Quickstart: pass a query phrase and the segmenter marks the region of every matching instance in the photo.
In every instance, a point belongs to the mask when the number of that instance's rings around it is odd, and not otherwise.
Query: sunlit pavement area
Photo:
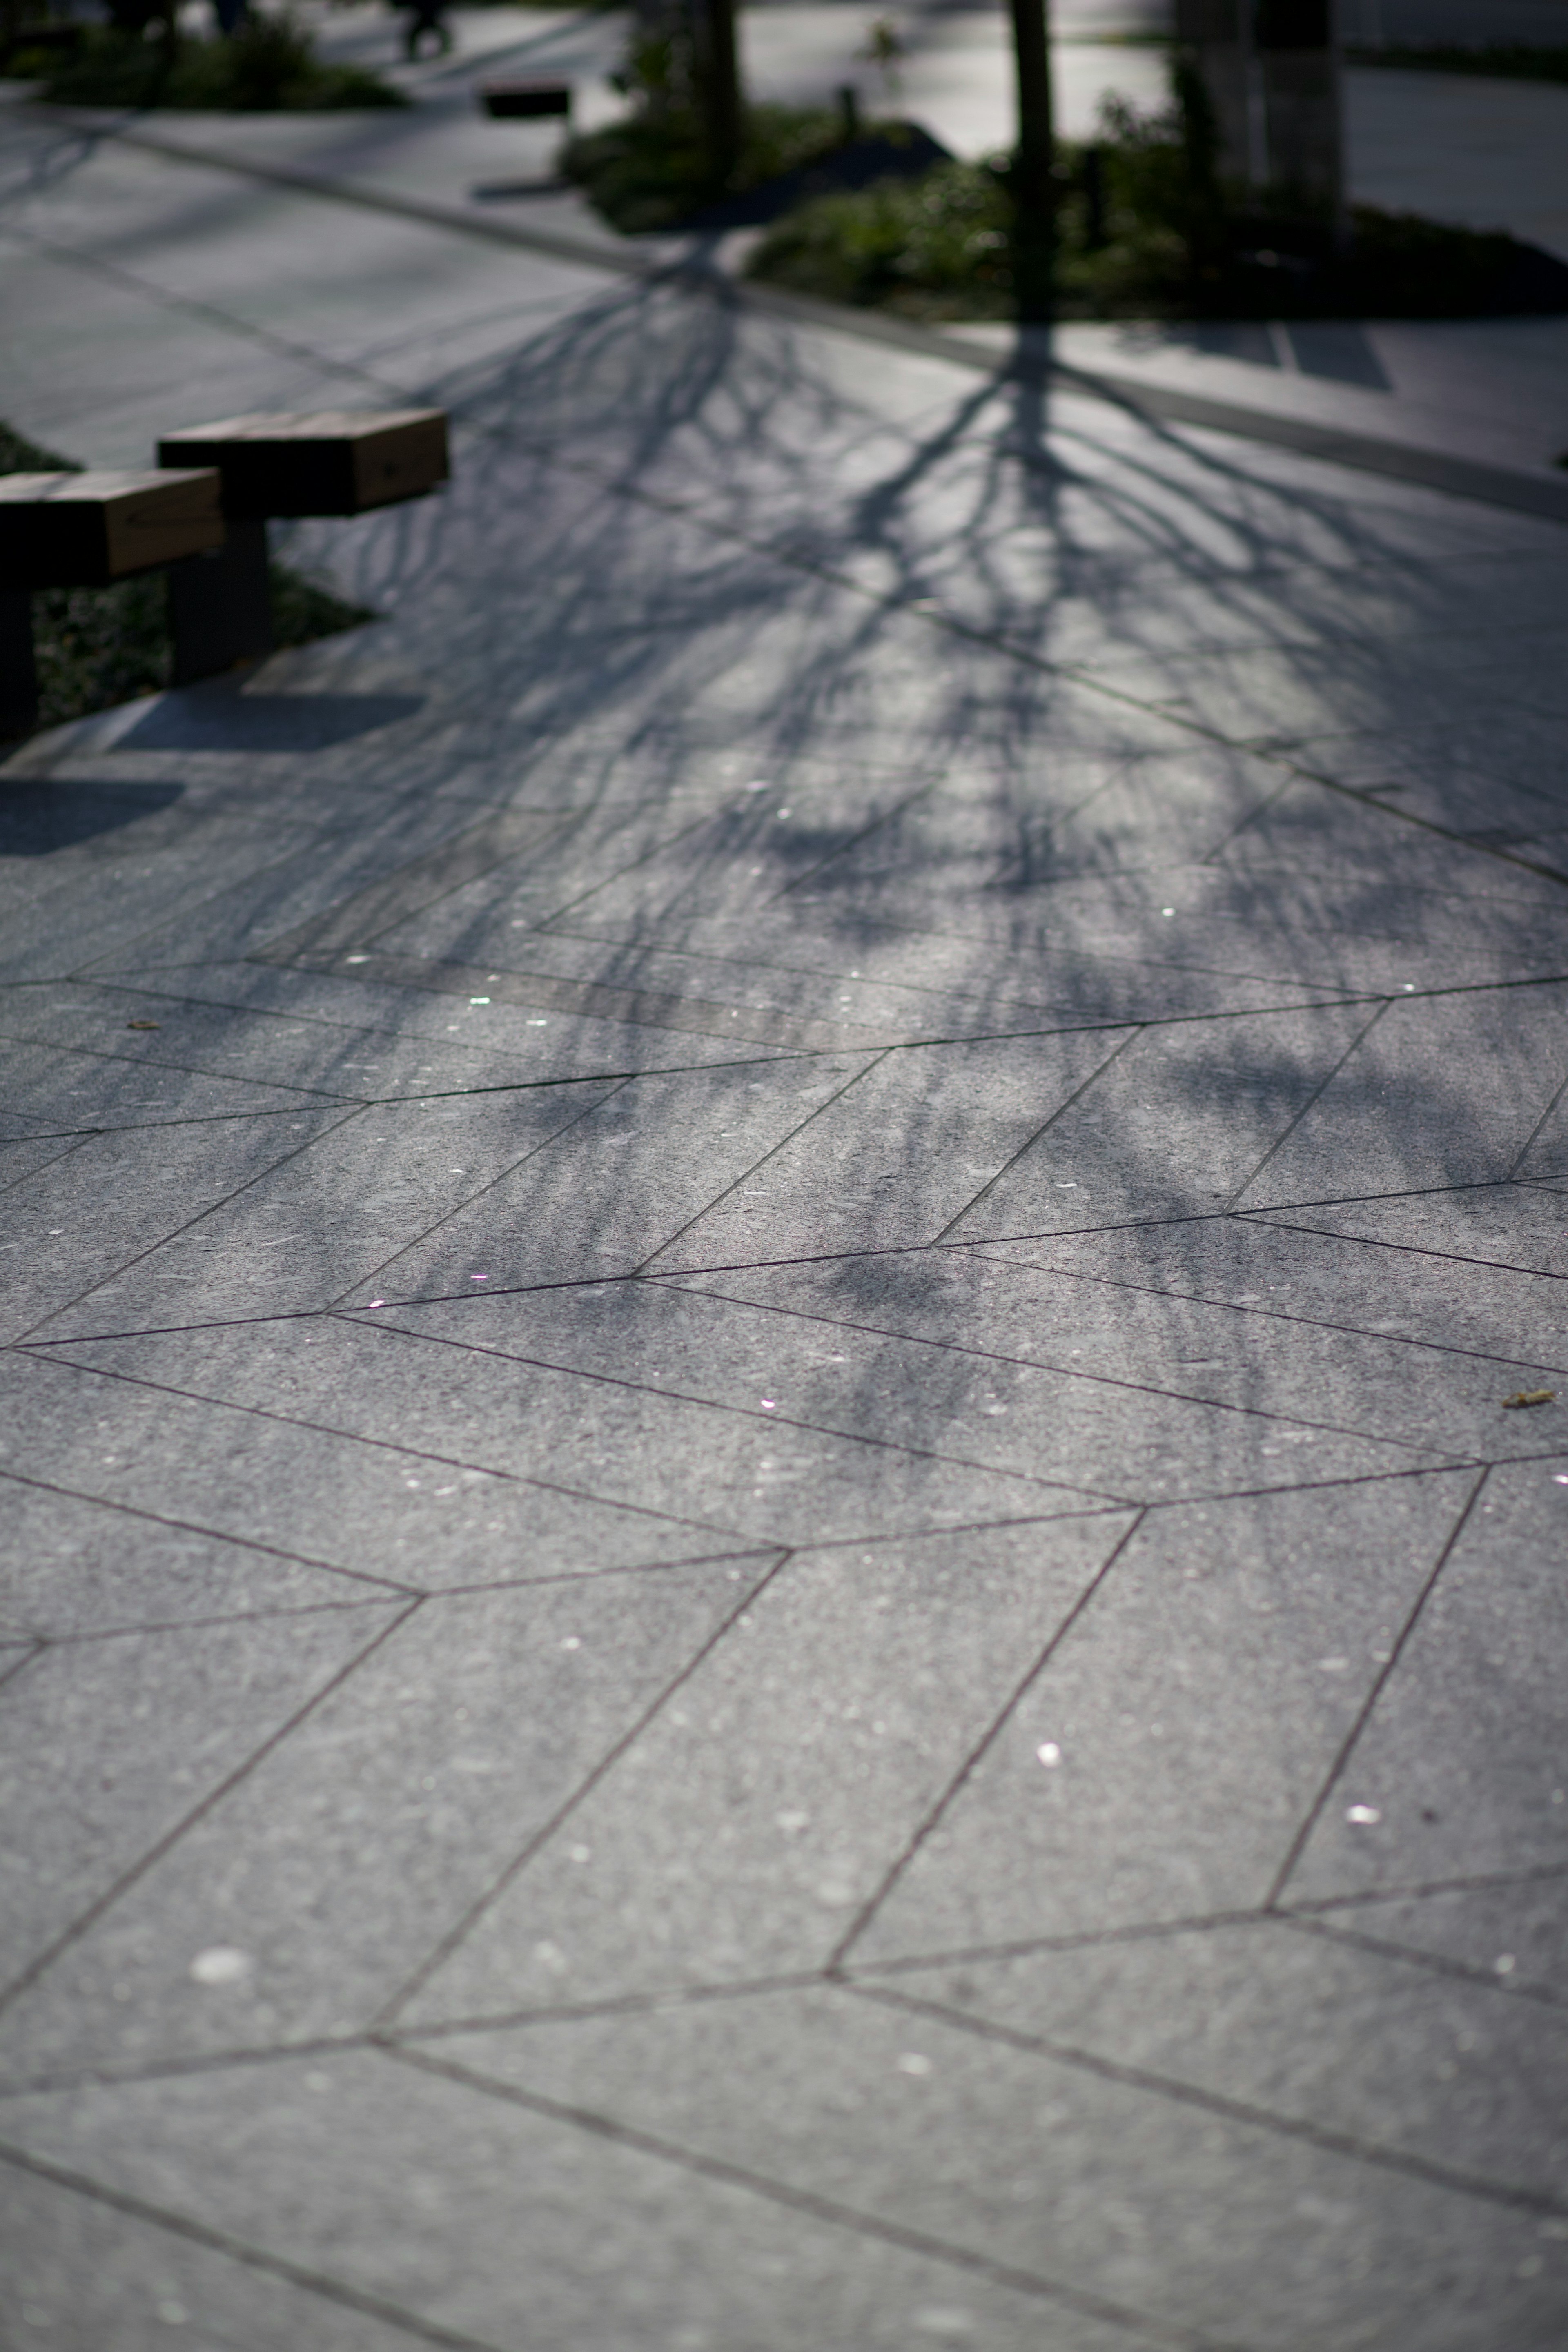
[[[288,551],[384,616],[355,633],[36,740],[4,765],[5,1290],[0,2342],[68,2351],[386,2352],[418,2344],[488,2352],[1559,2352],[1567,2330],[1564,1190],[1568,1183],[1568,535],[1563,525],[770,315],[11,118],[3,243],[13,329],[0,415],[84,461],[145,462],[158,429],[251,408],[443,402],[455,418],[455,479],[429,502],[291,534]]]

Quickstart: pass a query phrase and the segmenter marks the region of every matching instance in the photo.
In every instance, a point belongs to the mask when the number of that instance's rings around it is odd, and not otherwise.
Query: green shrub
[[[1013,304],[1012,204],[1005,186],[1005,165],[943,163],[917,180],[885,180],[864,191],[820,197],[789,213],[767,233],[752,257],[748,274],[791,289],[856,305],[886,307],[917,317],[1009,315]]]
[[[563,176],[581,186],[600,215],[626,235],[674,227],[701,206],[729,193],[742,192],[816,161],[844,142],[844,118],[834,110],[763,105],[746,109],[740,155],[729,174],[715,174],[700,116],[670,77],[664,42],[641,44],[637,66],[623,79],[646,92],[643,108],[619,123],[567,140],[558,162]]]
[[[1325,212],[1248,210],[1245,192],[1221,181],[1215,124],[1197,75],[1178,57],[1170,106],[1142,117],[1116,99],[1102,105],[1098,151],[1101,202],[1091,215],[1085,148],[1058,147],[1055,267],[1056,312],[1062,317],[1143,318],[1468,317],[1509,310],[1568,310],[1568,270],[1510,238],[1355,206],[1342,236]],[[862,192],[819,198],[779,220],[753,250],[747,274],[806,294],[931,319],[1011,316],[1014,309],[1014,215],[1007,158],[946,163],[916,181],[884,182]]]
[[[163,38],[106,28],[92,30],[71,55],[53,64],[42,95],[57,102],[114,107],[158,107],[219,111],[316,110],[400,106],[408,102],[401,91],[362,68],[324,63],[316,57],[310,36],[292,16],[250,14],[227,38],[181,36],[172,47]]]
[[[170,684],[172,663],[164,578],[157,574],[129,579],[108,587],[40,590],[33,597],[34,644],[38,679],[40,729],[58,725],[162,689]],[[278,648],[307,643],[375,618],[373,613],[350,605],[285,563],[269,565],[274,640]],[[32,443],[0,423],[0,474],[20,471],[80,471],[76,464]]]

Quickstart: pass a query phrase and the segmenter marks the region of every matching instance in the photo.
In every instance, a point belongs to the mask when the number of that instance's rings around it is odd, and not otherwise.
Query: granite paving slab
[[[967,776],[949,765],[936,792],[908,801],[837,854],[813,877],[812,889],[889,882],[928,890],[935,898],[1001,890],[1012,895],[1038,884],[1086,874],[1165,867],[1214,855],[1279,791],[1282,779],[1274,764],[1221,750],[1076,754],[1020,746],[1013,760]]]
[[[1459,807],[1422,806],[1401,779],[1426,779],[1445,754],[1438,742],[1422,743],[1407,759],[1402,738],[1366,739],[1361,764],[1343,770],[1347,790],[1338,791],[1310,778],[1293,775],[1258,814],[1234,832],[1214,861],[1237,876],[1280,875],[1297,887],[1306,877],[1320,877],[1342,893],[1333,913],[1341,927],[1362,897],[1385,909],[1392,891],[1418,917],[1431,893],[1444,908],[1450,900],[1504,902],[1487,912],[1486,929],[1495,941],[1512,920],[1561,913],[1563,885],[1538,868],[1533,850],[1517,847],[1511,828],[1487,824],[1483,808],[1471,827]],[[1332,776],[1341,772],[1312,746],[1296,749],[1286,762]],[[1490,789],[1484,769],[1475,778],[1478,793]]]
[[[1563,730],[1554,709],[1530,709],[1510,695],[1490,705],[1483,724],[1458,698],[1439,720],[1419,705],[1405,711],[1398,725],[1300,735],[1292,747],[1292,759],[1311,772],[1373,793],[1405,819],[1447,828],[1550,866],[1558,875],[1565,869],[1562,847]],[[1539,840],[1547,845],[1539,853],[1529,845]]]
[[[105,1034],[106,1051],[71,1052],[56,1045],[28,1047],[6,1039],[5,1065],[8,1098],[15,1108],[9,1116],[25,1118],[39,1130],[66,1133],[165,1125],[268,1112],[316,1110],[321,1107],[319,1090],[234,1080],[170,1066],[124,1060],[114,1051],[120,1038]],[[121,1031],[136,1014],[122,1003],[115,1008]]]
[[[648,1719],[669,1704],[766,1572],[767,1561],[589,1579],[426,1601],[298,1727],[109,1906],[0,2017],[0,2065],[13,2083],[237,2048],[296,2046],[365,2030],[419,1965],[546,1841],[573,1836],[577,1801]],[[239,1955],[216,1982],[201,1956],[216,1950]]]
[[[310,1101],[280,1112],[203,1118],[177,1123],[107,1129],[91,1135],[70,1152],[8,1188],[6,1224],[16,1241],[3,1318],[6,1337],[16,1339],[76,1301],[212,1207],[289,1160],[348,1114]]]
[[[411,2338],[398,2319],[375,2316],[251,2262],[237,2250],[202,2242],[114,2202],[81,2191],[78,2177],[56,2178],[12,2162],[5,2164],[5,2221],[0,2226],[7,2263],[0,2286],[0,2325],[14,2342],[47,2329],[57,2342],[79,2345],[112,2342],[120,2352],[167,2352],[173,2329],[189,2328],[195,2340],[222,2352],[295,2352],[306,2341],[331,2347],[331,2352],[406,2352]]]
[[[1007,927],[1037,948],[1173,965],[1246,980],[1270,980],[1347,994],[1390,994],[1524,978],[1557,979],[1568,960],[1568,929],[1561,908],[1513,906],[1486,922],[1470,901],[1447,902],[1430,890],[1417,899],[1383,877],[1347,892],[1342,879],[1323,887],[1289,874],[1232,873],[1182,854],[1109,876],[1035,877],[1017,871],[966,876],[961,851],[949,857],[940,840],[930,852],[864,876],[849,859],[830,867],[812,887],[819,897],[842,889],[848,911],[873,905],[879,919],[931,929],[973,931],[996,944]],[[939,810],[929,804],[921,812],[933,834]]]
[[[1222,1210],[1249,1190],[1261,1165],[1271,1165],[1279,1150],[1376,1015],[1363,1005],[1345,1005],[1167,1024],[1142,1030],[948,1228],[944,1239],[977,1241]]]
[[[1539,1874],[1500,1875],[1415,1895],[1330,1899],[1316,1906],[1287,1906],[1287,1915],[1321,1935],[1459,1974],[1508,1993],[1555,2003],[1559,2018],[1568,2004],[1568,1867],[1549,1867]]]
[[[1463,656],[1452,662],[1444,645],[1393,647],[1377,642],[1357,648],[1298,646],[1185,654],[1178,665],[1112,655],[1084,667],[1108,686],[1178,716],[1187,717],[1236,742],[1293,742],[1323,732],[1330,710],[1340,723],[1373,732],[1397,733],[1409,722],[1437,726],[1469,715],[1474,694]],[[1504,698],[1524,720],[1546,724],[1563,716],[1563,688],[1551,670],[1511,645],[1505,653],[1491,652],[1487,670]]]
[[[658,2137],[683,2151],[850,2203],[861,2211],[1142,2315],[1148,2331],[1188,2329],[1205,2347],[1288,2341],[1310,2352],[1345,2345],[1468,2347],[1502,2326],[1510,2341],[1543,2352],[1568,2305],[1568,2252],[1541,2228],[1557,2216],[1401,2176],[1214,2107],[1206,2113],[1113,2074],[1002,2046],[929,2014],[914,2017],[862,1993],[817,1988],[444,2038],[426,2046],[470,2083],[485,2083]],[[1293,2227],[1265,2265],[1255,2259],[1258,2234],[1283,2205]]]
[[[268,825],[257,816],[217,818],[170,829],[166,815],[157,815],[150,827],[163,838],[142,844],[133,824],[116,834],[111,854],[82,847],[52,850],[47,879],[39,876],[31,856],[9,861],[5,955],[0,960],[0,979],[20,981],[123,957],[134,942],[169,920],[173,908],[216,898],[227,904],[237,897],[267,903],[292,852],[308,865],[321,852],[313,845],[313,827]]]
[[[173,1520],[195,1532],[262,1544],[281,1554],[402,1592],[507,1582],[714,1556],[735,1549],[736,1531],[712,1523],[708,1497],[684,1486],[663,1511],[643,1492],[621,1505],[574,1487],[549,1445],[539,1449],[540,1479],[519,1475],[511,1422],[485,1440],[471,1393],[458,1390],[416,1427],[394,1408],[380,1419],[353,1396],[369,1383],[363,1353],[340,1351],[319,1380],[302,1369],[332,1333],[283,1327],[292,1347],[247,1326],[237,1346],[250,1376],[243,1403],[228,1403],[187,1342],[170,1354],[158,1340],[135,1341],[109,1377],[77,1360],[11,1356],[5,1369],[4,1464],[85,1496]],[[411,1387],[438,1391],[437,1369],[424,1355]],[[365,1435],[341,1424],[362,1420]]]
[[[871,1248],[907,1247],[934,1241],[1099,1073],[1131,1033],[1099,1030],[998,1041],[976,1041],[894,1051],[864,1070],[647,1262],[650,1272]]]
[[[623,810],[598,811],[557,829],[552,839],[500,861],[428,902],[400,912],[391,906],[354,924],[353,945],[374,943],[387,951],[477,960],[518,945],[513,931],[545,927],[585,906],[591,913],[626,892],[668,891],[670,873],[679,874],[688,890],[701,893],[705,875],[731,887],[736,875],[762,885],[744,898],[763,902],[821,866],[839,846],[877,824],[887,808],[930,786],[904,770],[890,778],[853,776],[773,789],[761,775],[710,814],[700,804],[671,810],[663,793]],[[418,881],[412,875],[406,895],[414,898]]]
[[[537,1054],[498,1053],[443,1036],[437,1053],[430,1034],[402,1028],[360,983],[333,989],[274,982],[264,969],[242,965],[205,971],[194,967],[156,985],[59,983],[0,992],[0,1034],[36,1041],[67,1062],[64,1047],[129,1065],[123,1083],[154,1089],[205,1076],[249,1086],[258,1096],[279,1087],[352,1102],[480,1092],[552,1079],[556,1072],[540,1070]],[[213,1002],[205,992],[227,980],[239,1003]],[[310,1000],[289,1004],[290,994]]]
[[[1103,2297],[1042,2294],[1032,2278],[931,2242],[921,2232],[859,2226],[857,2212],[831,2198],[792,2195],[616,2134],[584,2133],[570,2116],[510,2100],[378,2051],[346,2051],[279,2061],[259,2068],[8,2100],[0,2111],[0,2150],[86,2178],[100,2195],[134,2197],[149,2216],[246,2255],[256,2269],[308,2272],[329,2312],[369,2305],[417,2341],[438,2330],[466,2352],[512,2352],[530,2337],[604,2349],[658,2333],[694,2352],[770,2352],[800,2342],[851,2342],[875,2352],[982,2342],[1002,2352],[1035,2352],[1045,2324],[1061,2352],[1116,2352],[1153,2340],[1191,2352],[1192,2335],[1119,2311]]]
[[[1396,1474],[1449,1457],[1451,1449],[1388,1439],[1166,1391],[1148,1381],[1117,1385],[1079,1376],[1069,1365],[1037,1365],[951,1342],[951,1326],[892,1331],[853,1315],[855,1270],[874,1261],[850,1261],[847,1282],[837,1269],[756,1276],[718,1276],[689,1293],[682,1281],[385,1308],[374,1319],[384,1339],[401,1332],[456,1351],[477,1349],[515,1366],[509,1378],[521,1382],[535,1365],[536,1394],[580,1392],[587,1381],[623,1384],[623,1401],[599,1406],[609,1426],[673,1427],[677,1399],[687,1404],[703,1481],[720,1478],[719,1431],[689,1400],[727,1415],[731,1444],[750,1426],[772,1482],[787,1464],[837,1460],[847,1439],[871,1473],[868,1446],[942,1466],[973,1465],[985,1481],[975,1488],[976,1520],[1125,1502]],[[831,1529],[834,1536],[872,1531],[863,1518]]]
[[[489,1582],[505,1576],[506,1532],[539,1529],[547,1552],[594,1529],[623,1528],[637,1545],[666,1544],[679,1539],[679,1558],[710,1549],[715,1532],[733,1544],[842,1539],[1103,1507],[1107,1497],[1050,1475],[1047,1465],[1017,1471],[931,1445],[930,1430],[845,1434],[805,1422],[779,1432],[767,1412],[728,1399],[710,1402],[622,1378],[613,1366],[583,1372],[486,1344],[479,1321],[453,1339],[376,1317],[373,1319],[224,1328],[74,1344],[70,1362],[258,1412],[257,1424],[243,1423],[268,1520],[308,1520],[329,1501],[317,1484],[340,1474],[346,1452],[332,1441],[355,1436],[375,1447],[360,1474],[392,1504],[416,1480],[426,1493],[433,1471],[460,1499],[428,1517],[479,1566],[443,1581]],[[311,1460],[310,1491],[274,1499],[258,1474],[267,1453],[279,1459],[289,1445]],[[486,1472],[527,1484],[508,1512],[491,1510]],[[321,1450],[292,1433],[325,1430]],[[564,1490],[561,1505],[541,1505],[540,1491]],[[410,1549],[411,1529],[398,1528],[396,1556]],[[497,1546],[471,1541],[480,1530],[504,1538]],[[287,1415],[264,1433],[260,1413]]]
[[[637,1076],[588,1108],[512,1174],[500,1176],[427,1234],[376,1263],[374,1288],[392,1299],[471,1294],[477,1283],[493,1290],[630,1273],[651,1259],[731,1186],[740,1183],[868,1066],[868,1055],[840,1054],[784,1058],[768,1065]],[[363,1278],[342,1288],[346,1304],[367,1305],[374,1286]]]
[[[948,1033],[1008,1034],[1042,1028],[1163,1021],[1235,1011],[1265,1011],[1339,1000],[1344,991],[1276,976],[1259,979],[1077,947],[1058,951],[1031,925],[1017,924],[1000,970],[993,941],[948,926],[946,910],[920,909],[912,921],[888,919],[870,902],[836,908],[830,896],[809,908],[765,910],[743,923],[710,919],[663,922],[652,940],[619,940],[574,916],[548,940],[529,942],[529,959],[542,953],[643,953],[720,960],[725,965],[754,960],[766,972],[801,971],[878,987],[960,992],[965,1012]]]
[[[346,1578],[252,1544],[221,1538],[145,1510],[99,1502],[7,1473],[0,1475],[0,1630],[56,1642],[178,1623],[361,1604],[374,1596],[363,1576]]]
[[[1016,1686],[1090,1586],[1131,1519],[1111,1514],[796,1554],[770,1580],[658,1717],[462,1938],[411,1979],[395,2012],[400,2026],[516,2013],[821,1968]]]
[[[1440,1186],[1414,1192],[1300,1204],[1258,1218],[1258,1223],[1361,1239],[1385,1245],[1396,1252],[1421,1252],[1439,1260],[1538,1273],[1560,1279],[1568,1275],[1568,1229],[1561,1194],[1546,1185],[1493,1182],[1476,1185]]]
[[[282,1028],[315,1024],[329,1031],[328,1066],[341,1057],[346,1071],[384,1072],[392,1059],[390,1095],[475,1091],[500,1085],[538,1085],[746,1062],[769,1062],[787,1052],[831,1047],[838,1038],[791,1039],[782,1045],[753,1034],[740,1042],[715,1020],[703,1025],[630,1017],[624,1003],[605,1013],[557,1003],[548,992],[510,986],[513,975],[503,968],[458,966],[427,959],[382,959],[362,951],[331,959],[333,969],[246,961],[133,963],[97,983],[139,996],[276,1018]],[[349,1097],[382,1091],[375,1082]]]
[[[1438,1352],[1468,1354],[1509,1368],[1520,1363],[1563,1370],[1568,1347],[1562,1277],[1431,1255],[1408,1241],[1393,1245],[1368,1238],[1327,1234],[1316,1227],[1288,1223],[1280,1217],[1204,1218],[1028,1243],[986,1244],[986,1257],[1052,1269],[1089,1286],[1168,1299],[1203,1300],[1302,1326],[1394,1339],[1433,1354],[1406,1356],[1410,1374],[1422,1381],[1443,1369]],[[1283,1329],[1270,1335],[1289,1348],[1295,1333]]]
[[[532,1158],[614,1096],[604,1083],[492,1090],[479,1095],[443,1095],[359,1109],[157,1245],[37,1328],[44,1339],[325,1308],[528,1164]]]
[[[347,1675],[399,1620],[400,1603],[366,1598],[357,1608],[121,1635],[91,1645],[90,1659],[75,1644],[44,1648],[4,1689],[7,1800],[3,1998],[9,2003],[120,1887],[343,1676]],[[171,1687],[182,1694],[178,1708],[166,1703]]]
[[[1568,1861],[1568,1818],[1554,1656],[1565,1602],[1562,1564],[1568,1530],[1568,1470],[1554,1407],[1540,1439],[1544,1458],[1494,1468],[1336,1781],[1291,1871],[1287,1888],[1292,1902],[1561,1866]],[[1447,1727],[1440,1742],[1430,1732],[1438,1712]]]
[[[1238,1205],[1262,1209],[1289,1202],[1500,1181],[1512,1174],[1552,1110],[1568,1074],[1563,1015],[1568,985],[1484,990],[1393,1004],[1344,1059],[1265,1166],[1237,1193]]]
[[[856,1924],[848,1945],[858,1961],[938,1954],[1254,1907],[1267,1900],[1426,1589],[1477,1479],[1473,1471],[1447,1473],[1174,1507],[1151,1513],[920,1842],[879,1907]],[[1352,1856],[1363,1827],[1340,1823]],[[1342,1801],[1361,1801],[1359,1779]]]
[[[1129,1285],[1076,1278],[1077,1235],[1059,1247],[1068,1270],[1019,1264],[1033,1244],[1001,1244],[981,1256],[950,1248],[679,1277],[679,1285],[818,1323],[893,1333],[960,1352],[995,1420],[1020,1418],[1038,1383],[1016,1378],[1014,1367],[1030,1363],[1071,1377],[1079,1402],[1124,1430],[1130,1475],[1138,1456],[1131,1425],[1142,1412],[1154,1430],[1178,1398],[1215,1404],[1258,1420],[1251,1442],[1238,1432],[1230,1444],[1270,1483],[1264,1463],[1288,1454],[1300,1480],[1345,1474],[1350,1461],[1331,1441],[1352,1436],[1431,1455],[1481,1459],[1540,1452],[1542,1438],[1529,1413],[1505,1412],[1503,1396],[1551,1382],[1564,1346],[1560,1313],[1542,1301],[1535,1335],[1542,1348],[1492,1355],[1436,1346],[1417,1351],[1403,1341],[1319,1320],[1257,1311],[1285,1305],[1283,1289],[1252,1268],[1263,1289],[1224,1305],[1170,1294],[1152,1281]],[[1206,1232],[1207,1222],[1132,1230],[1153,1257],[1161,1236]],[[1385,1454],[1386,1469],[1415,1465]],[[1072,1406],[1058,1407],[1065,1426]]]
[[[859,1980],[919,2014],[962,2018],[1043,2051],[1084,2054],[1132,2079],[1142,2077],[1335,2136],[1372,2158],[1505,2196],[1513,2191],[1568,2213],[1568,2136],[1563,2132],[1568,2017],[1545,2004],[1512,1997],[1504,1979],[1439,1972],[1408,1958],[1329,1938],[1275,1917],[1156,1934]],[[1353,2068],[1342,2061],[1347,2041],[1360,2053]]]

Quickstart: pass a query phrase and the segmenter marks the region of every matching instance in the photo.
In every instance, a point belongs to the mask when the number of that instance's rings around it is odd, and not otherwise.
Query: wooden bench
[[[492,80],[479,84],[476,95],[480,110],[495,119],[569,117],[572,110],[572,87],[569,83],[538,80]]]
[[[158,458],[163,466],[214,467],[220,477],[226,536],[223,550],[171,573],[171,614],[176,685],[214,674],[272,648],[266,523],[270,518],[348,517],[425,495],[449,478],[447,417],[438,408],[252,414],[186,429],[160,438]]]
[[[100,586],[195,558],[221,547],[225,535],[218,472],[214,467],[0,474],[0,736],[26,733],[37,721],[37,693],[30,598],[38,589]]]
[[[27,732],[36,723],[37,701],[30,594],[42,587],[102,586],[138,572],[167,569],[174,683],[191,683],[269,652],[272,639],[267,523],[269,518],[353,516],[426,494],[448,478],[447,417],[439,409],[252,414],[190,428],[160,439],[158,471],[0,475],[0,737]]]

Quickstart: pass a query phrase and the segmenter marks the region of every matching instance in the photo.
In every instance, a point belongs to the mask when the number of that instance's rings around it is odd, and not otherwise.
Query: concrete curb
[[[1260,409],[1107,370],[1082,370],[1026,347],[1004,355],[954,328],[936,328],[735,280],[706,262],[653,254],[556,230],[482,218],[462,205],[360,185],[293,165],[245,158],[194,142],[163,137],[145,127],[146,117],[110,117],[89,110],[31,106],[28,113],[163,155],[650,283],[683,286],[750,310],[956,363],[1005,380],[1049,381],[1143,418],[1214,429],[1349,467],[1568,524],[1568,478],[1467,459],[1460,455]]]

